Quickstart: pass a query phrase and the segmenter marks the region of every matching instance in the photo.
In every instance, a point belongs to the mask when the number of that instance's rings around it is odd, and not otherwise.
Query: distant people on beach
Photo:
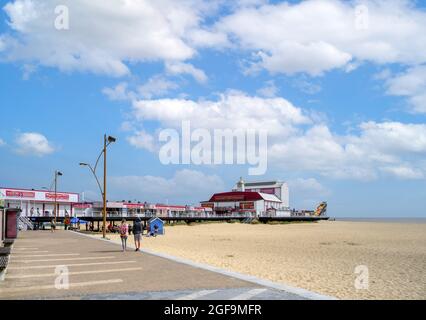
[[[149,230],[149,236],[154,237],[156,237],[158,233],[158,226],[156,225],[155,224],[154,228]]]
[[[38,207],[37,210],[37,216],[40,217],[40,212]]]
[[[56,223],[54,219],[52,219],[51,222],[51,232],[54,233],[56,229]]]
[[[120,227],[120,236],[122,244],[122,251],[125,252],[127,247],[128,229],[128,224],[127,224],[125,219],[123,219],[121,224]]]
[[[142,220],[138,217],[135,222],[133,228],[133,232],[135,244],[136,250],[134,251],[140,251],[140,246],[141,238],[143,231],[143,227],[141,221]]]
[[[129,235],[131,235],[133,231],[133,229],[132,225],[129,224],[128,227],[128,231]]]
[[[31,218],[34,214],[34,208],[33,206],[30,210],[30,216]]]
[[[64,222],[64,226],[65,230],[68,230],[70,226],[71,222],[69,216],[66,216]]]

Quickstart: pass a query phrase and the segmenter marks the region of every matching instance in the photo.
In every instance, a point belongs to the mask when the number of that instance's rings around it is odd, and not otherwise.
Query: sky
[[[51,0],[0,1],[0,185],[5,187],[36,188],[50,187],[55,169],[64,173],[59,182],[61,190],[83,193],[87,200],[100,198],[96,183],[88,168],[78,166],[80,162],[94,163],[102,148],[104,133],[116,137],[118,141],[108,147],[108,199],[113,200],[135,200],[156,203],[195,204],[209,199],[213,193],[231,190],[241,176],[247,181],[279,180],[288,182],[290,189],[290,207],[312,210],[320,201],[328,201],[330,215],[340,217],[426,217],[426,1],[393,0],[389,1],[349,1],[327,0],[287,1],[245,0],[236,1],[170,0],[59,1]],[[159,153],[166,144],[158,139],[165,129],[180,132],[184,121],[190,123],[192,130],[201,129],[211,133],[218,129],[267,131],[267,146],[263,153],[267,158],[267,169],[259,175],[249,175],[250,163],[212,164],[164,164]]]

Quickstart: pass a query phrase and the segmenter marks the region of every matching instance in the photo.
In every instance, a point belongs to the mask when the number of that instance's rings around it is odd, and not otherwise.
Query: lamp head
[[[109,143],[113,143],[116,142],[116,138],[111,136],[107,136],[109,137],[107,138]]]

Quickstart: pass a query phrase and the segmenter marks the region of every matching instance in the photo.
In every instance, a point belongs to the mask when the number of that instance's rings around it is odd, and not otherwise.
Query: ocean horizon
[[[364,222],[383,222],[404,223],[426,223],[426,217],[330,217],[330,219],[334,219],[337,221],[345,221]]]

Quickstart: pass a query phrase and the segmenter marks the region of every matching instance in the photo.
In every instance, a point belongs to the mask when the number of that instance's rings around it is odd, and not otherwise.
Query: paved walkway
[[[99,240],[75,233],[58,230],[53,234],[48,231],[32,231],[22,232],[14,245],[5,281],[0,283],[0,299],[171,299],[175,300],[218,299],[235,299],[239,300],[262,299],[304,299],[301,295],[260,285],[218,273],[150,254],[132,251],[122,252],[117,244]],[[69,272],[69,288],[64,290],[63,281],[65,269]]]

